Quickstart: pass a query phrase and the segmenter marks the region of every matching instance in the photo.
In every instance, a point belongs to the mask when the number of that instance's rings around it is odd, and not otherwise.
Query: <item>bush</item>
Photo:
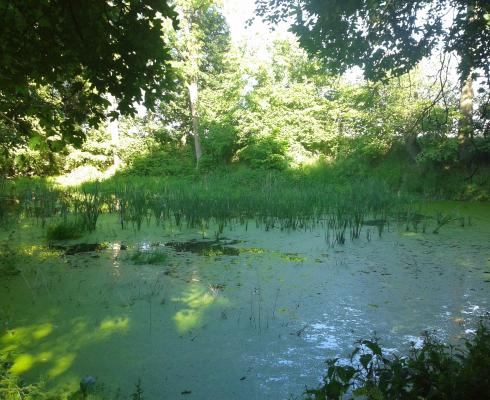
[[[255,139],[236,153],[238,160],[253,168],[262,169],[270,169],[283,170],[289,167],[290,157],[287,154],[287,149],[288,145],[286,141],[281,141],[272,136]]]
[[[195,169],[195,163],[192,155],[188,148],[173,148],[159,149],[138,157],[135,157],[131,162],[129,167],[126,171],[128,174],[140,176],[163,176],[186,175],[191,174]]]
[[[419,140],[422,149],[421,153],[417,157],[417,161],[422,164],[435,165],[441,166],[446,165],[454,165],[458,159],[458,143],[457,139],[427,137]]]
[[[27,146],[20,146],[13,149],[12,150],[9,155],[10,161],[4,168],[8,169],[8,175],[17,176],[43,176],[52,175],[58,172],[59,168],[60,160],[61,155],[49,151],[35,150]]]
[[[203,136],[202,140],[203,156],[200,163],[202,167],[209,167],[221,165],[230,162],[236,149],[236,133],[234,128],[226,125],[210,124],[205,129],[206,133]]]
[[[317,400],[332,399],[341,399],[350,392],[356,397],[371,399],[449,399],[467,400],[488,398],[490,391],[490,331],[487,320],[481,321],[473,338],[465,340],[463,350],[443,344],[429,334],[425,335],[423,345],[419,348],[412,344],[408,357],[386,356],[376,340],[361,340],[351,355],[351,365],[340,365],[337,359],[327,361],[328,368],[322,387],[304,392],[311,399]]]

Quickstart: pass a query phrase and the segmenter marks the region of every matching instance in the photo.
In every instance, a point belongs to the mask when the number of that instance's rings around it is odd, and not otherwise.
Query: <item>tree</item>
[[[368,79],[381,80],[391,76],[399,76],[409,71],[436,48],[440,47],[445,53],[456,52],[460,58],[458,69],[462,88],[460,130],[461,156],[465,155],[472,124],[472,103],[473,91],[472,84],[475,74],[479,72],[486,81],[487,87],[490,83],[490,3],[486,0],[416,0],[412,1],[396,0],[292,0],[256,0],[257,13],[267,21],[272,22],[293,17],[292,31],[299,36],[300,44],[312,54],[323,59],[327,67],[333,72],[340,73],[353,66],[360,66]],[[451,12],[454,16],[450,22]]]
[[[174,38],[177,63],[175,65],[188,92],[188,100],[191,124],[191,130],[194,141],[196,160],[198,164],[202,156],[201,139],[199,133],[198,104],[199,87],[205,84],[207,75],[218,74],[224,69],[224,56],[230,48],[230,39],[229,30],[224,17],[220,12],[218,4],[215,0],[177,0],[175,4],[179,13],[180,29]]]
[[[0,0],[0,122],[8,131],[17,131],[17,141],[29,136],[40,129],[50,131],[51,143],[80,143],[84,133],[83,124],[98,125],[104,118],[104,110],[109,104],[106,95],[113,95],[119,105],[113,114],[131,114],[135,112],[134,104],[141,101],[148,108],[152,108],[157,100],[172,86],[173,78],[170,63],[170,50],[163,34],[163,22],[169,18],[177,28],[177,15],[167,0]]]

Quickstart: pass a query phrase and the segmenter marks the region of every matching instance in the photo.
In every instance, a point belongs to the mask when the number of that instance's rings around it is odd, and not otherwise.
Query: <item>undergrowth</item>
[[[350,358],[350,363],[341,363],[338,358],[327,361],[327,370],[320,388],[306,390],[305,394],[309,400],[334,400],[362,398],[372,400],[384,399],[393,400],[431,399],[436,400],[465,400],[486,399],[490,393],[490,330],[489,319],[481,321],[473,337],[465,339],[461,347],[456,347],[442,343],[431,334],[426,333],[421,348],[413,344],[407,356],[387,355],[378,343],[378,339],[359,341]]]

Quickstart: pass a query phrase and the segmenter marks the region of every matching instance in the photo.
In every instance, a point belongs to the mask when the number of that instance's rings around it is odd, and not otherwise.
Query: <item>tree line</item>
[[[87,164],[103,170],[118,158],[128,167],[145,174],[171,173],[196,167],[211,168],[235,162],[255,168],[283,169],[317,160],[329,161],[356,155],[373,161],[398,148],[413,162],[435,165],[472,165],[489,161],[489,87],[490,5],[483,1],[428,0],[411,2],[395,1],[256,1],[258,17],[272,23],[285,19],[292,22],[292,34],[275,40],[269,47],[270,59],[259,58],[248,45],[232,45],[229,27],[217,0],[131,1],[101,1],[52,0],[32,1],[0,0],[0,95],[1,167],[4,175],[62,173]],[[352,81],[344,73],[353,66],[359,66],[365,78]],[[110,136],[106,125],[116,118],[119,122],[118,136]],[[137,103],[145,105],[146,114],[137,114]],[[457,71],[457,79],[451,77],[451,71]]]

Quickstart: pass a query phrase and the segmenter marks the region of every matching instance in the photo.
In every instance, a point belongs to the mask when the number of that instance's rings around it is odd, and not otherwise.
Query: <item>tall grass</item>
[[[254,221],[257,226],[266,230],[307,230],[323,225],[332,244],[344,244],[349,236],[351,240],[359,239],[363,225],[367,219],[375,220],[380,237],[389,219],[405,219],[407,226],[418,227],[411,205],[414,199],[406,194],[394,193],[383,183],[375,180],[355,181],[340,184],[330,181],[321,175],[303,176],[294,176],[278,173],[274,174],[261,172],[261,174],[212,175],[198,179],[167,179],[132,177],[117,177],[107,182],[86,184],[76,188],[66,189],[52,186],[35,181],[30,185],[24,183],[11,189],[14,197],[20,204],[14,212],[23,217],[35,218],[43,227],[47,220],[74,214],[81,220],[85,231],[95,231],[99,215],[103,212],[118,215],[121,227],[131,226],[136,230],[142,229],[143,222],[156,224],[179,229],[185,227],[206,231],[212,226],[216,239],[220,238],[227,226],[239,224],[248,227],[249,221]],[[10,188],[0,186],[0,190],[6,191]]]

